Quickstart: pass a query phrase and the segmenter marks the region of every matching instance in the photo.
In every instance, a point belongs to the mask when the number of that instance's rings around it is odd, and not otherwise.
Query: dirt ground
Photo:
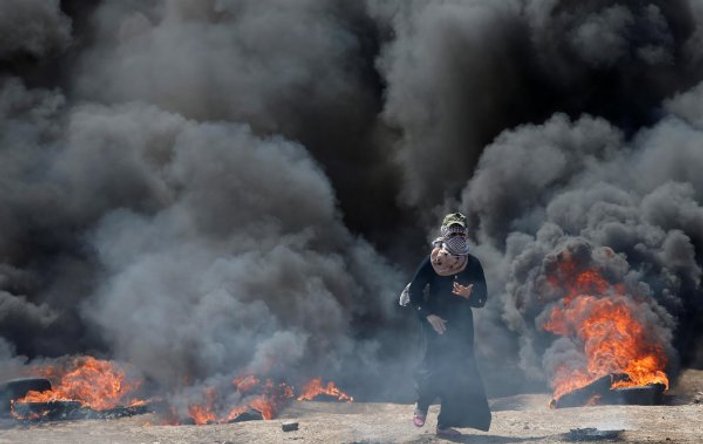
[[[233,443],[422,443],[448,442],[433,436],[438,406],[431,407],[428,422],[424,428],[418,429],[410,424],[412,405],[381,403],[294,402],[282,414],[280,418],[269,421],[254,421],[223,425],[199,426],[155,426],[150,424],[154,419],[148,415],[116,420],[51,422],[26,426],[6,425],[0,429],[0,443],[143,443],[147,444],[188,443],[226,444]],[[687,370],[667,398],[668,405],[652,406],[600,406],[551,410],[547,407],[549,395],[522,395],[491,400],[493,419],[491,430],[485,433],[467,429],[462,430],[465,434],[458,442],[483,443],[551,443],[570,442],[569,429],[591,427],[603,430],[624,430],[617,438],[617,442],[655,443],[703,443],[703,370]],[[299,421],[299,431],[282,432],[281,423],[287,420]]]

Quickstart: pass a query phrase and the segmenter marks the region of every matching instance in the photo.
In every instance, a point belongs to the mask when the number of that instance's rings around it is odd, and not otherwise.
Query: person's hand
[[[463,286],[457,282],[453,282],[453,294],[457,295],[458,296],[466,298],[467,300],[470,298],[472,291],[473,287],[473,283],[467,286]]]
[[[447,321],[434,314],[427,315],[428,322],[430,323],[435,331],[436,332],[441,335],[446,331],[446,323]]]

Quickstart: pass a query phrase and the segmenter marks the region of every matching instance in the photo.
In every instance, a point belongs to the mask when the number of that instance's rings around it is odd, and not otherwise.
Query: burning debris
[[[660,403],[666,386],[656,383],[639,386],[613,388],[619,383],[628,380],[627,375],[618,375],[612,374],[601,377],[586,385],[567,392],[557,398],[553,398],[550,402],[550,408],[558,408],[588,406],[600,404],[651,405]]]
[[[610,391],[613,383],[614,375],[605,375],[583,386],[568,391],[557,397],[553,397],[550,403],[550,408],[575,407],[594,404],[600,400],[604,394]]]
[[[84,406],[98,411],[113,408],[121,404],[130,405],[144,402],[134,397],[134,393],[140,388],[143,382],[140,378],[129,378],[122,365],[111,361],[100,360],[90,356],[83,356],[72,359],[64,366],[44,366],[33,369],[53,382],[50,390],[40,391],[30,390],[26,396],[18,401],[25,403],[59,401],[78,401]]]
[[[297,399],[301,401],[314,399],[320,396],[324,396],[334,400],[353,402],[353,398],[342,391],[337,387],[335,383],[331,381],[324,385],[321,378],[315,378],[305,384],[300,394]]]
[[[552,305],[542,326],[544,330],[581,346],[586,359],[566,359],[556,364],[551,381],[554,392],[551,407],[564,407],[602,403],[656,403],[661,393],[669,388],[669,381],[665,371],[667,360],[665,346],[652,330],[643,317],[637,315],[645,304],[643,298],[629,293],[625,285],[620,282],[611,283],[595,266],[579,263],[569,251],[565,249],[550,264],[546,285],[552,287],[551,292],[564,293],[558,301]],[[608,256],[613,252],[608,249],[601,249]]]
[[[609,392],[610,396],[605,398],[605,403],[612,404],[645,405],[661,404],[663,395],[667,388],[665,385],[659,383],[647,384],[649,385],[615,388]]]
[[[202,402],[188,405],[188,421],[198,425],[216,423],[224,423],[263,419],[268,420],[275,418],[280,410],[293,399],[301,401],[312,400],[322,396],[341,401],[353,402],[353,398],[342,391],[331,381],[324,385],[321,378],[314,378],[305,384],[297,397],[294,392],[294,387],[284,382],[275,382],[271,379],[262,380],[256,376],[251,374],[235,377],[229,387],[207,387],[202,394]],[[173,411],[171,416],[178,417],[177,412]]]
[[[128,373],[123,365],[110,361],[99,360],[89,356],[81,356],[56,365],[39,365],[31,367],[30,371],[47,378],[30,378],[8,381],[0,386],[0,398],[6,403],[6,411],[16,419],[24,421],[78,419],[107,419],[153,412],[157,413],[165,424],[193,424],[197,425],[273,419],[289,401],[296,398],[293,387],[284,382],[275,382],[271,379],[262,379],[252,374],[247,374],[236,377],[226,386],[207,386],[200,394],[201,401],[188,404],[185,417],[173,406],[162,400],[145,400],[137,397],[144,381]],[[296,399],[303,401],[323,396],[332,399],[351,402],[353,398],[338,388],[333,382],[323,383],[321,378],[314,378],[304,385]]]
[[[189,404],[187,410],[188,418],[184,421],[193,423],[197,425],[236,422],[248,420],[272,419],[287,402],[294,397],[293,387],[283,382],[276,383],[270,379],[263,381],[253,375],[245,375],[235,378],[229,386],[221,387],[209,386],[202,391],[201,402]],[[170,422],[181,423],[178,412],[174,410],[171,414],[174,418]]]
[[[57,400],[42,402],[32,402],[14,401],[12,408],[13,416],[17,419],[23,421],[32,421],[47,420],[51,421],[60,420],[97,419],[116,419],[129,416],[139,415],[152,412],[152,406],[146,403],[140,405],[124,406],[118,406],[113,408],[102,410],[96,410],[86,407],[79,401]]]
[[[41,392],[51,390],[51,382],[45,378],[20,378],[22,379],[11,380],[0,384],[0,416],[10,415],[13,401],[25,397],[30,391]]]
[[[149,409],[148,402],[135,396],[143,382],[140,378],[128,374],[123,365],[110,361],[101,360],[88,356],[81,356],[53,365],[42,365],[30,367],[29,372],[46,377],[11,381],[4,385],[11,388],[10,412],[12,416],[19,420],[98,418],[111,418],[146,413]]]

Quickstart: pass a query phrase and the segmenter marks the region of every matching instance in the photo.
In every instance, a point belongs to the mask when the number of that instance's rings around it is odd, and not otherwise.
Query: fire
[[[267,379],[261,387],[259,395],[249,400],[248,405],[249,408],[260,413],[265,420],[273,419],[277,414],[281,407],[283,407],[288,400],[294,397],[293,387],[290,386],[283,382],[276,384],[271,379]],[[252,388],[248,385],[237,388],[245,393]],[[230,411],[230,416],[233,414]]]
[[[188,414],[195,424],[199,425],[230,422],[235,421],[242,415],[248,412],[257,412],[263,419],[268,420],[275,418],[279,412],[291,399],[296,398],[293,387],[283,382],[276,383],[271,379],[262,380],[253,374],[244,374],[234,378],[232,382],[231,391],[225,390],[218,391],[212,387],[206,388],[203,392],[202,402],[191,404],[188,409]],[[301,393],[297,396],[297,400],[311,400],[320,395],[326,395],[334,397],[341,401],[352,402],[353,398],[342,391],[331,381],[324,385],[321,378],[315,378],[305,384]],[[226,400],[234,395],[242,401],[233,407],[226,407]]]
[[[664,370],[667,364],[667,359],[663,344],[651,334],[646,324],[635,316],[639,303],[625,296],[625,287],[621,284],[611,284],[595,269],[577,270],[572,261],[566,260],[548,280],[552,284],[565,289],[566,294],[560,303],[551,309],[547,320],[543,325],[543,329],[557,335],[577,339],[583,346],[587,360],[586,367],[567,363],[556,369],[552,382],[555,400],[564,394],[585,386],[597,379],[609,374],[627,376],[612,383],[611,388],[660,384],[668,388],[669,382]]]
[[[577,264],[572,258],[560,256],[560,260],[557,264],[556,268],[547,278],[552,287],[557,288],[566,292],[562,299],[565,304],[582,295],[593,295],[604,296],[608,294],[623,294],[626,292],[625,287],[622,283],[610,284],[596,269],[588,268],[579,270]]]
[[[128,378],[125,372],[116,362],[101,360],[88,356],[73,358],[67,367],[55,366],[43,366],[35,369],[36,375],[45,377],[52,381],[52,389],[44,392],[31,391],[23,398],[17,401],[22,402],[78,401],[84,406],[97,411],[111,409],[123,404],[138,405],[145,402],[132,397],[133,393],[140,388],[142,380]]]
[[[263,419],[273,419],[287,402],[294,397],[293,388],[284,382],[275,383],[269,378],[262,383],[258,377],[250,374],[235,377],[232,383],[232,391],[222,390],[218,391],[213,387],[206,388],[203,393],[203,402],[189,405],[188,413],[192,420],[198,425],[217,423],[226,423],[234,421],[243,414],[249,411],[258,412]],[[226,398],[235,396],[243,401],[234,407],[226,407]]]
[[[321,378],[314,378],[306,384],[297,399],[300,400],[311,400],[320,395],[326,395],[337,398],[338,400],[352,402],[353,398],[339,389],[334,382],[330,381],[324,386]]]
[[[214,411],[213,407],[216,401],[217,394],[214,388],[209,387],[204,390],[204,404],[193,404],[188,407],[188,413],[195,423],[197,425],[209,424],[212,423],[217,422],[217,416]]]
[[[241,393],[245,393],[249,392],[254,388],[260,384],[259,380],[256,376],[249,374],[236,377],[232,382],[236,390]]]
[[[43,413],[32,413],[24,416],[14,411],[16,403],[49,403],[53,401],[74,402],[80,407],[103,411],[119,407],[137,407],[152,401],[146,401],[133,396],[143,383],[142,379],[129,378],[123,366],[111,361],[101,360],[88,356],[82,356],[54,365],[33,366],[30,371],[31,375],[44,377],[52,381],[52,389],[44,392],[31,391],[23,398],[14,401],[13,414],[19,419],[40,418]],[[288,402],[296,397],[293,387],[282,381],[276,382],[271,379],[262,379],[252,374],[243,374],[233,379],[231,383],[218,386],[209,386],[202,391],[199,401],[188,404],[180,414],[173,407],[162,412],[162,424],[179,424],[186,414],[196,425],[235,422],[242,414],[257,414],[265,420],[273,419]],[[352,401],[351,397],[342,391],[332,382],[323,385],[320,377],[306,383],[298,399],[309,400],[323,393],[343,401]]]

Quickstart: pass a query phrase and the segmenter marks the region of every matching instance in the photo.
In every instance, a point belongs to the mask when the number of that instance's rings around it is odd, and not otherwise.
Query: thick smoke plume
[[[299,380],[323,374],[359,393],[404,397],[415,338],[414,316],[397,307],[395,299],[424,253],[442,210],[458,208],[471,216],[476,254],[484,264],[490,292],[488,305],[477,313],[477,348],[491,394],[521,389],[523,381],[548,381],[555,360],[582,359],[578,348],[543,331],[544,313],[562,297],[543,287],[551,263],[564,253],[630,287],[642,300],[638,313],[666,345],[672,367],[695,364],[695,342],[701,327],[700,291],[703,202],[701,132],[703,128],[703,6],[692,0],[635,2],[595,1],[329,1],[189,0],[133,2],[106,0],[96,2],[6,1],[0,12],[0,376],[18,372],[26,359],[88,352],[131,363],[185,407],[203,383],[216,385],[246,371]]]
[[[71,20],[61,12],[59,0],[44,1],[40,0],[9,0],[4,2],[0,10],[0,56],[3,60],[22,53],[38,57],[42,57],[50,53],[64,49],[71,42]]]

